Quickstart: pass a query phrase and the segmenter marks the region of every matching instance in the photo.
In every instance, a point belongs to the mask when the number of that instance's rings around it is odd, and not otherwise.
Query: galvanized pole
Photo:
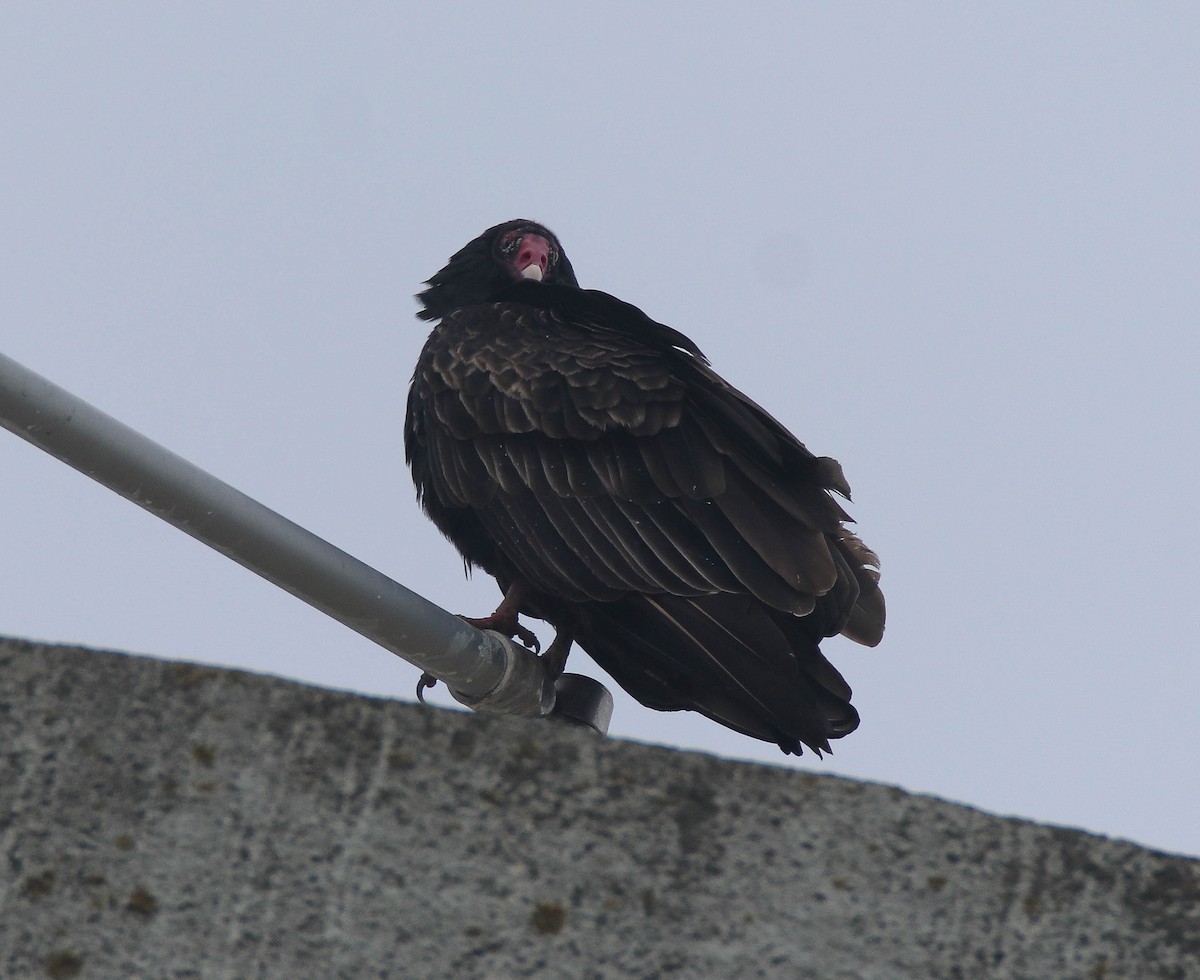
[[[555,706],[555,687],[547,678],[540,660],[530,651],[497,634],[475,628],[14,361],[0,353],[0,424],[28,441],[446,683],[458,700],[472,707],[530,716],[548,715]],[[605,706],[590,708],[577,721],[606,732],[611,697]]]

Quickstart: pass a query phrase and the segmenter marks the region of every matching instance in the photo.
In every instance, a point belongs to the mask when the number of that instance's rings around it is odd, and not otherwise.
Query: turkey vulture
[[[814,455],[768,413],[714,372],[700,349],[689,338],[607,293],[582,288],[556,236],[535,221],[514,220],[490,228],[451,257],[418,294],[420,319],[437,322],[419,357],[408,399],[404,442],[420,505],[471,567],[482,568],[496,579],[505,596],[494,614],[471,622],[537,644],[517,619],[521,614],[550,623],[557,636],[542,656],[552,677],[561,673],[572,642],[578,644],[631,695],[650,709],[697,711],[735,730],[800,755],[803,743],[819,753],[859,725],[849,686],[818,649],[821,639],[840,633],[870,647],[881,641],[885,617],[875,555],[844,525],[849,519],[830,492],[850,497],[838,462]]]

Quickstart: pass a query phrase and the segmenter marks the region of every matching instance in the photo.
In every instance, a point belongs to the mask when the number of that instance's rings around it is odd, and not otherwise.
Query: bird
[[[772,415],[715,372],[696,342],[611,294],[581,287],[559,239],[539,222],[518,218],[493,226],[453,254],[417,295],[420,320],[434,323],[412,376],[404,431],[405,453],[421,508],[459,553],[468,572],[479,568],[496,579],[503,598],[492,614],[466,621],[520,640],[540,655],[551,678],[559,676],[575,643],[641,705],[661,711],[694,710],[728,728],[799,756],[807,746],[819,756],[860,724],[850,686],[819,649],[823,639],[839,634],[868,647],[880,643],[886,618],[877,557],[847,525],[852,521],[835,497],[850,499],[850,489],[836,460],[814,455]],[[545,652],[520,617],[542,620],[556,632]]]

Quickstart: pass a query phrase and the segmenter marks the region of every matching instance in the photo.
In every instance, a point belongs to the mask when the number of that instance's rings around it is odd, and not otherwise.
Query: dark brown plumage
[[[850,688],[819,650],[820,639],[839,633],[870,646],[881,640],[885,615],[875,555],[844,526],[848,518],[830,492],[850,496],[838,462],[812,454],[769,414],[715,373],[692,340],[606,293],[581,289],[555,235],[534,222],[517,220],[493,227],[455,254],[419,295],[421,319],[438,320],[420,356],[409,395],[404,441],[419,499],[426,513],[460,551],[466,563],[494,575],[507,598],[494,615],[475,622],[528,638],[516,614],[547,620],[558,634],[546,654],[550,671],[558,673],[574,640],[642,704],[661,710],[694,709],[735,730],[799,753],[801,743],[819,751],[858,726]]]

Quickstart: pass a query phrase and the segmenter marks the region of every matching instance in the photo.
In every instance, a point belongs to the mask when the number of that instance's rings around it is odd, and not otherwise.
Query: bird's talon
[[[540,652],[540,642],[534,633],[526,627],[516,624],[514,634],[522,643],[536,654]]]
[[[416,689],[416,695],[420,704],[425,704],[424,691],[434,687],[438,683],[438,679],[429,673],[423,672],[419,680]]]

